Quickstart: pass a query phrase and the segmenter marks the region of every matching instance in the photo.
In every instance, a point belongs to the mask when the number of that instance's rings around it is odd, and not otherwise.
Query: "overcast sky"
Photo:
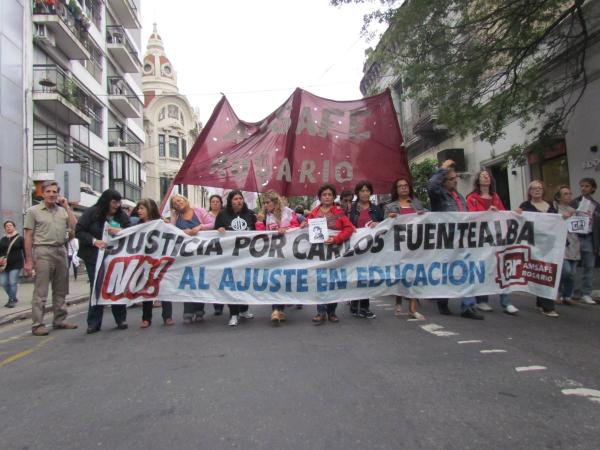
[[[200,112],[200,120],[205,124],[223,91],[241,120],[259,121],[273,111],[289,97],[295,87],[304,88],[320,96],[337,100],[351,100],[361,98],[359,87],[364,60],[364,50],[376,42],[367,43],[360,35],[363,15],[371,9],[371,5],[347,5],[341,8],[332,7],[327,0],[229,0],[207,1],[185,0],[142,0],[141,8],[142,24],[142,46],[145,53],[148,38],[152,31],[152,24],[156,22],[168,56],[177,73],[179,89]]]

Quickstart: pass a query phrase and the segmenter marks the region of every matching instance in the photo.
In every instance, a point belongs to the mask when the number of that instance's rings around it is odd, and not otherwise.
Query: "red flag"
[[[304,195],[315,195],[320,185],[330,183],[340,189],[353,189],[357,181],[365,179],[371,181],[376,193],[389,193],[394,180],[400,176],[410,176],[401,134],[389,90],[376,96],[353,101],[335,101],[321,98],[298,88],[286,102],[261,122],[250,123],[239,120],[226,98],[221,99],[175,178],[174,183],[262,192],[273,190],[285,196]]]

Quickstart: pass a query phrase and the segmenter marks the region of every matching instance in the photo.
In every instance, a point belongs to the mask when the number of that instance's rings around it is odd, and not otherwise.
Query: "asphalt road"
[[[226,326],[227,317],[214,317],[209,305],[205,322],[188,326],[181,325],[182,306],[175,305],[175,327],[163,328],[157,308],[151,329],[138,329],[141,308],[129,309],[130,330],[118,331],[108,310],[102,332],[85,336],[85,304],[70,309],[79,330],[52,331],[45,339],[29,335],[29,323],[0,327],[0,449],[225,449],[518,449],[600,449],[600,306],[559,306],[560,319],[546,318],[536,311],[531,296],[514,300],[522,312],[515,318],[498,312],[488,313],[484,322],[439,315],[434,305],[425,300],[421,307],[427,321],[411,321],[393,316],[391,301],[382,298],[372,308],[378,315],[375,320],[352,318],[345,303],[339,305],[341,323],[314,327],[310,321],[314,308],[289,311],[289,321],[277,328],[269,323],[269,307],[250,307],[257,317],[234,328]]]

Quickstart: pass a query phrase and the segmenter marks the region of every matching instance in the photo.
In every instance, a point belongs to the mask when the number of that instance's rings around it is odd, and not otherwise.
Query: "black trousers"
[[[90,285],[90,298],[87,319],[88,328],[100,329],[102,324],[104,307],[103,305],[92,305],[91,301],[93,284],[95,272],[95,263],[92,264],[85,262],[86,268]],[[111,309],[115,322],[118,324],[125,322],[127,313],[126,305],[111,305]]]
[[[228,305],[230,313],[230,316],[237,315],[239,315],[239,313],[248,311],[249,307],[249,305]]]
[[[152,322],[153,305],[153,301],[143,301],[142,304],[142,320],[145,321]],[[167,301],[161,301],[162,309],[162,315],[163,321],[172,318],[172,303]]]
[[[184,317],[190,315],[192,315],[198,312],[203,311],[204,311],[205,304],[203,303],[188,302],[184,302],[184,308],[183,313]]]
[[[555,309],[555,303],[553,300],[541,297],[536,297],[536,306],[542,308],[544,312],[554,311]]]
[[[369,299],[362,299],[360,300],[352,300],[350,303],[350,307],[352,312],[358,312],[361,310],[365,310],[365,311],[369,310],[370,304],[370,303]]]

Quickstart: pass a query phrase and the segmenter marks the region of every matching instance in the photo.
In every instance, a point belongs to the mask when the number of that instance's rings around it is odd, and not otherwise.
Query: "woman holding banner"
[[[211,225],[203,225],[208,222],[206,209],[200,208],[192,208],[187,198],[181,194],[176,194],[170,199],[171,217],[171,224],[182,230],[189,236],[194,236],[199,232],[206,229],[212,229]],[[203,320],[204,313],[204,303],[184,302],[183,323],[188,325],[194,322],[199,322]]]
[[[392,186],[391,193],[391,201],[384,206],[384,216],[387,218],[394,218],[399,215],[410,214],[422,214],[427,211],[415,194],[409,179],[405,178],[398,178]],[[415,298],[409,298],[409,312],[408,317],[417,320],[423,320],[426,318],[417,311],[418,300]],[[401,309],[402,301],[402,296],[396,296],[396,303],[394,315],[398,318],[402,313]]]
[[[373,228],[384,219],[383,213],[379,207],[371,202],[370,199],[373,193],[373,185],[368,181],[364,180],[358,182],[355,187],[354,193],[358,199],[354,202],[350,206],[349,216],[351,223],[357,228],[362,228],[366,227]],[[350,309],[353,316],[362,318],[373,319],[377,316],[369,310],[370,304],[368,297],[367,299],[353,300],[350,303]]]
[[[282,198],[275,192],[269,191],[263,195],[264,221],[256,222],[256,229],[261,230],[276,231],[281,235],[291,228],[299,228],[299,223],[295,212],[283,204]],[[271,322],[278,324],[288,318],[284,310],[284,305],[272,305]]]
[[[544,199],[544,185],[542,181],[538,180],[532,180],[528,186],[528,200],[522,203],[516,211],[518,214],[524,211],[528,212],[547,213],[557,213],[557,210]],[[553,318],[558,318],[559,316],[555,309],[555,303],[553,299],[549,299],[537,296],[536,299],[536,305],[542,312],[545,316]]]
[[[238,190],[234,190],[228,193],[226,207],[220,212],[216,218],[214,226],[221,234],[227,231],[247,231],[256,229],[256,216],[246,205],[242,192]],[[229,304],[230,315],[229,326],[237,326],[239,323],[239,318],[252,319],[254,315],[248,312],[249,305]]]
[[[506,211],[501,199],[495,190],[495,181],[487,169],[481,169],[478,173],[474,181],[473,191],[466,196],[467,207],[469,211],[476,212],[483,212],[488,211],[492,212],[499,211]],[[511,315],[517,315],[518,309],[510,303],[508,294],[500,294],[500,303],[504,312]],[[494,311],[488,303],[489,296],[476,296],[476,308],[481,311],[488,312]]]
[[[103,239],[103,231],[107,223],[107,233],[112,236],[117,234],[123,228],[127,228],[130,224],[129,217],[121,208],[121,195],[117,190],[107,189],[101,195],[95,205],[87,209],[79,219],[75,228],[76,234],[80,247],[77,256],[84,261],[90,284],[92,290],[96,271],[96,264],[99,249],[105,248],[107,244]],[[87,335],[100,331],[103,317],[104,305],[93,305],[91,295],[87,319]],[[126,305],[111,305],[112,314],[119,330],[127,329],[126,316],[127,312]]]
[[[139,223],[144,223],[155,220],[162,219],[158,207],[158,206],[154,200],[148,198],[140,200],[135,207],[135,211],[139,219]],[[150,300],[142,302],[142,322],[139,328],[146,328],[151,327],[153,306],[154,301]],[[171,326],[175,323],[172,318],[172,303],[168,301],[161,301],[163,322],[165,326]]]
[[[221,196],[214,194],[209,197],[209,209],[202,219],[203,231],[209,230],[213,230],[216,228],[214,226],[216,218],[223,208],[223,202]],[[224,304],[213,303],[214,311],[214,315],[218,316],[223,314]]]
[[[334,200],[336,196],[336,190],[334,186],[330,184],[324,184],[319,188],[318,193],[319,203],[306,217],[307,220],[302,224],[307,227],[310,219],[319,218],[326,218],[328,229],[340,231],[337,235],[329,237],[324,244],[341,244],[350,238],[354,232],[354,227],[342,209],[334,205]],[[317,304],[317,313],[312,320],[315,325],[322,325],[328,318],[330,322],[336,323],[340,321],[335,312],[337,307],[337,303]]]

